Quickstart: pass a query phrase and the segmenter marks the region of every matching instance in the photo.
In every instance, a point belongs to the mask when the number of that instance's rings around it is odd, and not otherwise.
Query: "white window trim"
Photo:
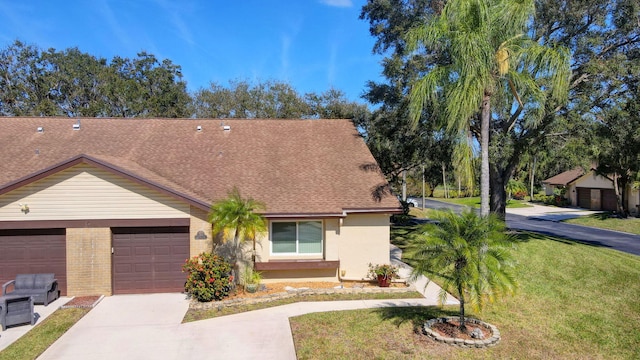
[[[322,256],[324,252],[325,235],[324,220],[298,219],[289,219],[287,220],[274,220],[270,221],[269,228],[269,236],[270,256],[306,257],[311,256]],[[289,223],[294,221],[296,224],[296,252],[286,253],[274,253],[273,250],[273,228],[272,230],[273,223]],[[298,227],[299,222],[320,222],[322,231],[321,232],[321,249],[319,253],[299,253],[299,225]]]

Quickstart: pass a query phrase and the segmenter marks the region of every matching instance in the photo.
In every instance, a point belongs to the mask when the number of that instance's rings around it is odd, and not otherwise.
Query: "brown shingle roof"
[[[561,173],[541,182],[553,185],[561,185],[565,186],[571,182],[577,179],[584,174],[584,170],[580,167],[575,168]]]
[[[346,210],[359,211],[392,211],[398,208],[397,200],[386,192],[380,199],[375,194],[377,188],[386,188],[386,183],[379,171],[369,169],[375,161],[351,122],[347,120],[294,120],[112,119],[81,119],[80,131],[71,129],[78,119],[62,118],[0,118],[0,194],[19,179],[26,179],[54,166],[80,158],[88,159],[184,197],[205,207],[217,200],[223,199],[233,186],[237,186],[243,196],[262,201],[267,205],[266,214],[339,214]],[[231,127],[229,131],[223,131],[222,123]],[[37,132],[37,127],[43,127],[44,133]]]

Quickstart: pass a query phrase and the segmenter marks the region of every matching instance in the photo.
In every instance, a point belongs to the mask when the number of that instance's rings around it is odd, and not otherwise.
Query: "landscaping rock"
[[[482,331],[479,329],[477,328],[472,331],[471,330],[470,336],[475,339],[484,339],[484,335]]]

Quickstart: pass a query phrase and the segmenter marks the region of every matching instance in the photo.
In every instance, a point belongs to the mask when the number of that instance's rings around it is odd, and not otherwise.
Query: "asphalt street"
[[[512,214],[506,214],[506,224],[511,229],[529,231],[570,240],[577,241],[596,246],[605,247],[636,255],[640,255],[640,236],[631,234],[576,225],[540,219],[541,218],[523,216]],[[457,211],[463,210],[462,206],[427,199],[425,202],[425,207],[433,209],[444,209],[448,208]],[[422,199],[418,199],[420,205]]]

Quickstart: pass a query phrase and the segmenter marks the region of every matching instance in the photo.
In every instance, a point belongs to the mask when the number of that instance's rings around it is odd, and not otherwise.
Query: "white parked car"
[[[409,207],[418,207],[419,205],[418,200],[414,198],[408,197],[406,200],[407,204],[408,202]],[[398,200],[401,201],[403,201],[402,200],[400,196],[397,196]]]

